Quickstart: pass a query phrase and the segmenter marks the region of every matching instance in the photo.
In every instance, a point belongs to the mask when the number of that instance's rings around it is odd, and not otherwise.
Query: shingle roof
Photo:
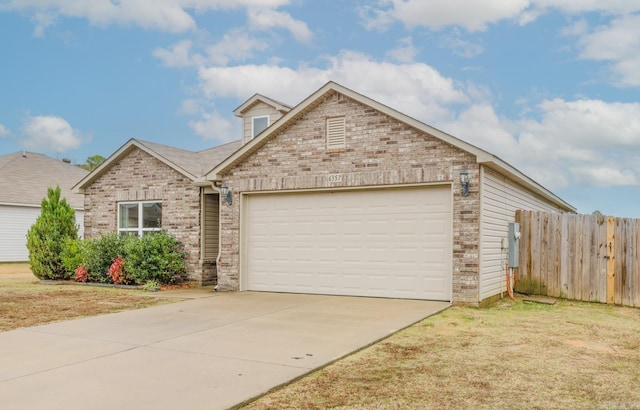
[[[185,150],[169,146],[141,140],[134,140],[139,143],[171,163],[176,167],[183,170],[197,178],[201,177],[236,150],[241,147],[241,141],[236,141],[197,152]]]
[[[61,189],[61,193],[74,208],[83,208],[84,204],[83,195],[72,193],[71,188],[79,181],[88,174],[88,171],[71,164],[40,154],[29,152],[18,152],[0,157],[0,203],[7,203],[39,206],[42,200],[47,194],[47,188],[59,185]]]
[[[475,156],[477,162],[493,169],[503,175],[507,176],[570,212],[575,212],[575,208],[520,171],[496,156],[475,146],[430,126],[363,95],[334,82],[330,81],[285,114],[279,120],[256,137],[252,139],[210,171],[204,178],[211,180],[221,180],[224,173],[232,167],[259,149],[276,135],[318,104],[328,95],[335,92],[346,96],[362,104],[373,108],[416,129],[431,135]]]
[[[202,179],[205,174],[238,149],[241,147],[241,141],[235,141],[197,152],[186,150],[152,142],[135,139],[131,139],[121,147],[113,154],[99,167],[90,174],[78,181],[74,188],[76,192],[81,192],[97,178],[105,172],[113,165],[135,148],[141,149],[177,171],[183,174],[196,182]]]

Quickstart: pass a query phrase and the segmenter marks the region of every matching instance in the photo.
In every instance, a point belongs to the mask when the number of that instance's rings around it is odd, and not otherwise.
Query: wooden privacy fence
[[[519,268],[517,272],[516,291],[583,301],[589,301],[638,307],[640,303],[640,219],[620,218],[598,215],[565,214],[517,210],[516,215],[516,222],[520,223],[521,234]]]

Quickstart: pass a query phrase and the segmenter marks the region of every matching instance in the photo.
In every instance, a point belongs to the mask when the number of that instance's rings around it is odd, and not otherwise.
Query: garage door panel
[[[451,212],[449,187],[311,193],[295,193],[248,196],[245,200],[243,259],[242,289],[254,290],[447,300],[451,300]]]

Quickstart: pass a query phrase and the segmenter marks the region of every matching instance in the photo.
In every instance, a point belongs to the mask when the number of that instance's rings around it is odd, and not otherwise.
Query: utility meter
[[[519,267],[519,251],[520,229],[520,223],[509,223],[508,236],[508,264],[510,268],[514,268]]]

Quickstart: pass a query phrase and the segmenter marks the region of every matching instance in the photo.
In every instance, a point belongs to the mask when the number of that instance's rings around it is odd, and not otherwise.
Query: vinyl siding
[[[29,229],[35,222],[40,213],[40,207],[10,206],[1,205],[0,210],[0,262],[21,262],[28,261],[29,255],[26,243],[27,241],[26,236]],[[81,238],[83,234],[83,212],[76,210],[76,224],[80,226],[79,233]]]
[[[204,259],[207,260],[214,261],[217,257],[219,249],[219,206],[218,195],[212,194],[206,194],[204,197]]]
[[[269,116],[269,125],[273,124],[276,121],[281,117],[282,117],[282,113],[278,111],[273,107],[267,104],[262,102],[258,102],[252,107],[243,114],[243,144],[246,143],[252,139],[252,117],[259,116]]]
[[[501,239],[507,236],[509,222],[515,222],[515,211],[519,209],[555,212],[563,212],[560,208],[541,197],[488,168],[481,166],[481,206],[480,229],[480,272],[479,297],[481,301],[496,294],[506,291],[504,272],[501,262]]]

